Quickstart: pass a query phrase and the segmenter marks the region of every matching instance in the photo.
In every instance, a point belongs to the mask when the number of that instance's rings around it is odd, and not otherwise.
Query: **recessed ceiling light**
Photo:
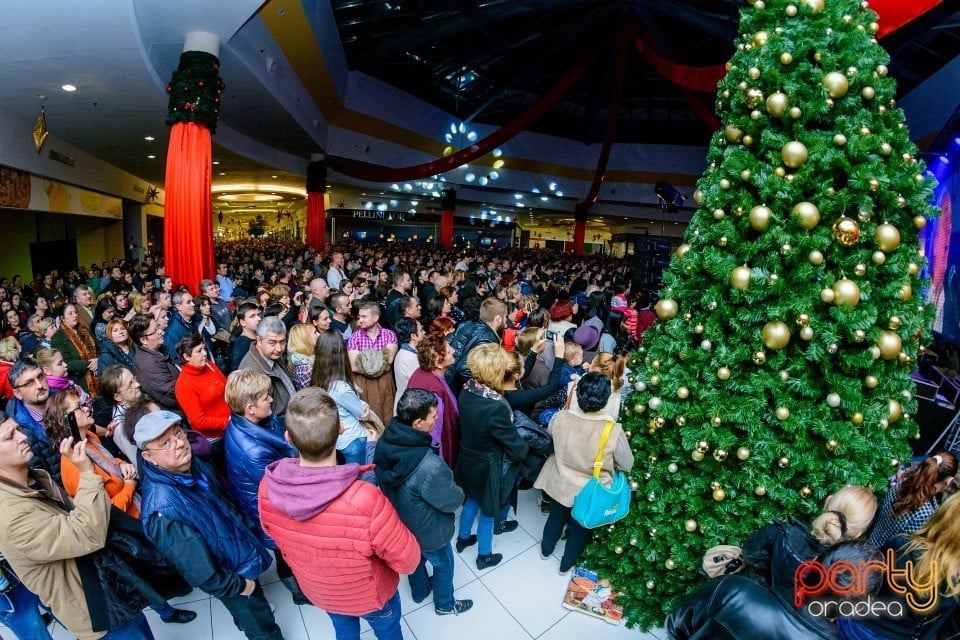
[[[146,141],[153,141],[156,139],[152,136],[148,136],[150,135],[144,137],[145,142]]]
[[[220,163],[220,161],[217,161],[215,160],[211,163],[214,165],[219,165]]]
[[[146,157],[149,159],[155,159],[157,155],[151,154]]]
[[[278,175],[272,175],[271,178],[273,179],[277,179],[278,177]]]
[[[225,176],[227,175],[226,172],[220,172],[219,175],[221,176]]]
[[[65,84],[61,87],[64,91],[68,92],[72,92],[76,91],[76,87],[74,85],[70,84]]]

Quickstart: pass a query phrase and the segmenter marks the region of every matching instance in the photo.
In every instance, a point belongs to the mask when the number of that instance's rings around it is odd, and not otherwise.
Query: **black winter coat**
[[[750,536],[743,544],[743,556],[746,563],[757,575],[758,579],[770,586],[789,589],[793,589],[795,569],[803,562],[814,558],[825,549],[809,532],[805,527],[795,520],[788,522],[776,520],[771,524],[767,525]]]
[[[528,453],[528,446],[514,426],[513,413],[505,399],[495,391],[471,379],[460,393],[458,399],[461,432],[460,453],[456,464],[455,477],[467,496],[477,501],[484,516],[494,517],[508,504],[509,498],[519,476],[522,464]]]
[[[446,380],[454,394],[459,394],[465,382],[473,378],[467,366],[467,358],[469,353],[474,347],[484,344],[500,344],[500,338],[490,326],[480,321],[472,321],[459,324],[449,342],[454,349],[455,363],[446,371]]]

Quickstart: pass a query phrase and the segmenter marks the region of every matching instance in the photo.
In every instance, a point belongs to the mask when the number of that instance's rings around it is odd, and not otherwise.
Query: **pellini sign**
[[[384,221],[405,222],[413,217],[408,212],[400,211],[385,211],[361,209],[332,209],[327,211],[327,215],[337,218],[345,218],[375,220]]]

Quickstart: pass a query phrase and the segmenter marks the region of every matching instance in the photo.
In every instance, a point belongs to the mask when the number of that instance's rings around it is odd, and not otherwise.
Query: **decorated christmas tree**
[[[660,626],[667,611],[702,580],[696,574],[705,549],[717,544],[737,544],[775,517],[811,519],[831,492],[848,483],[883,490],[888,478],[910,455],[909,439],[918,434],[911,378],[920,346],[926,342],[933,309],[925,305],[918,231],[935,211],[929,203],[935,182],[918,160],[900,109],[895,107],[896,82],[888,75],[888,56],[875,39],[877,15],[858,0],[758,0],[741,11],[738,47],[718,88],[716,110],[723,124],[710,143],[707,168],[694,195],[698,208],[669,268],[656,310],[660,322],[644,336],[646,349],[631,355],[633,389],[622,416],[637,459],[631,478],[635,501],[627,518],[598,532],[583,561],[618,586],[629,625],[645,628]]]

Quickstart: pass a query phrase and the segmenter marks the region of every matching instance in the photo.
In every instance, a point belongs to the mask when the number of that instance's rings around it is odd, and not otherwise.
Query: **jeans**
[[[568,536],[560,566],[561,572],[569,569],[576,564],[583,550],[591,538],[592,534],[591,530],[584,528],[571,517],[572,509],[561,504],[550,498],[550,508],[548,518],[544,527],[541,545],[541,551],[543,555],[549,555],[553,552],[565,526],[568,528]]]
[[[154,636],[150,628],[147,620],[142,611],[138,616],[123,626],[107,633],[101,640],[154,640]]]
[[[451,544],[449,542],[441,548],[431,551],[423,551],[420,563],[415,571],[408,576],[413,599],[418,602],[426,598],[430,590],[430,580],[426,568],[426,562],[429,561],[433,568],[433,577],[432,586],[434,594],[434,605],[436,609],[445,610],[453,609],[455,600],[453,583],[454,569],[454,558]]]
[[[836,618],[836,624],[840,632],[840,638],[843,640],[883,640],[882,637],[875,634],[869,629],[863,626],[858,620],[842,617]]]
[[[44,623],[39,610],[40,600],[22,584],[0,595],[0,622],[11,630],[16,637],[22,640],[51,640],[51,637]]]
[[[474,521],[477,520],[478,551],[480,555],[488,555],[492,553],[492,544],[495,520],[506,520],[509,512],[509,504],[503,508],[496,518],[483,515],[480,510],[480,504],[471,497],[467,497],[461,512],[459,531],[459,537],[464,540],[470,537]]]
[[[245,635],[248,640],[283,640],[283,636],[258,580],[255,589],[251,595],[247,596],[238,595],[222,597],[220,600],[232,615],[235,624]]]
[[[367,439],[363,436],[352,441],[341,451],[347,464],[354,463],[363,465],[366,464],[366,449]]]
[[[403,640],[400,622],[401,618],[401,605],[399,592],[395,592],[382,609],[360,616],[352,616],[327,612],[334,626],[336,640],[360,640],[360,617],[364,618],[370,625],[378,640]]]

